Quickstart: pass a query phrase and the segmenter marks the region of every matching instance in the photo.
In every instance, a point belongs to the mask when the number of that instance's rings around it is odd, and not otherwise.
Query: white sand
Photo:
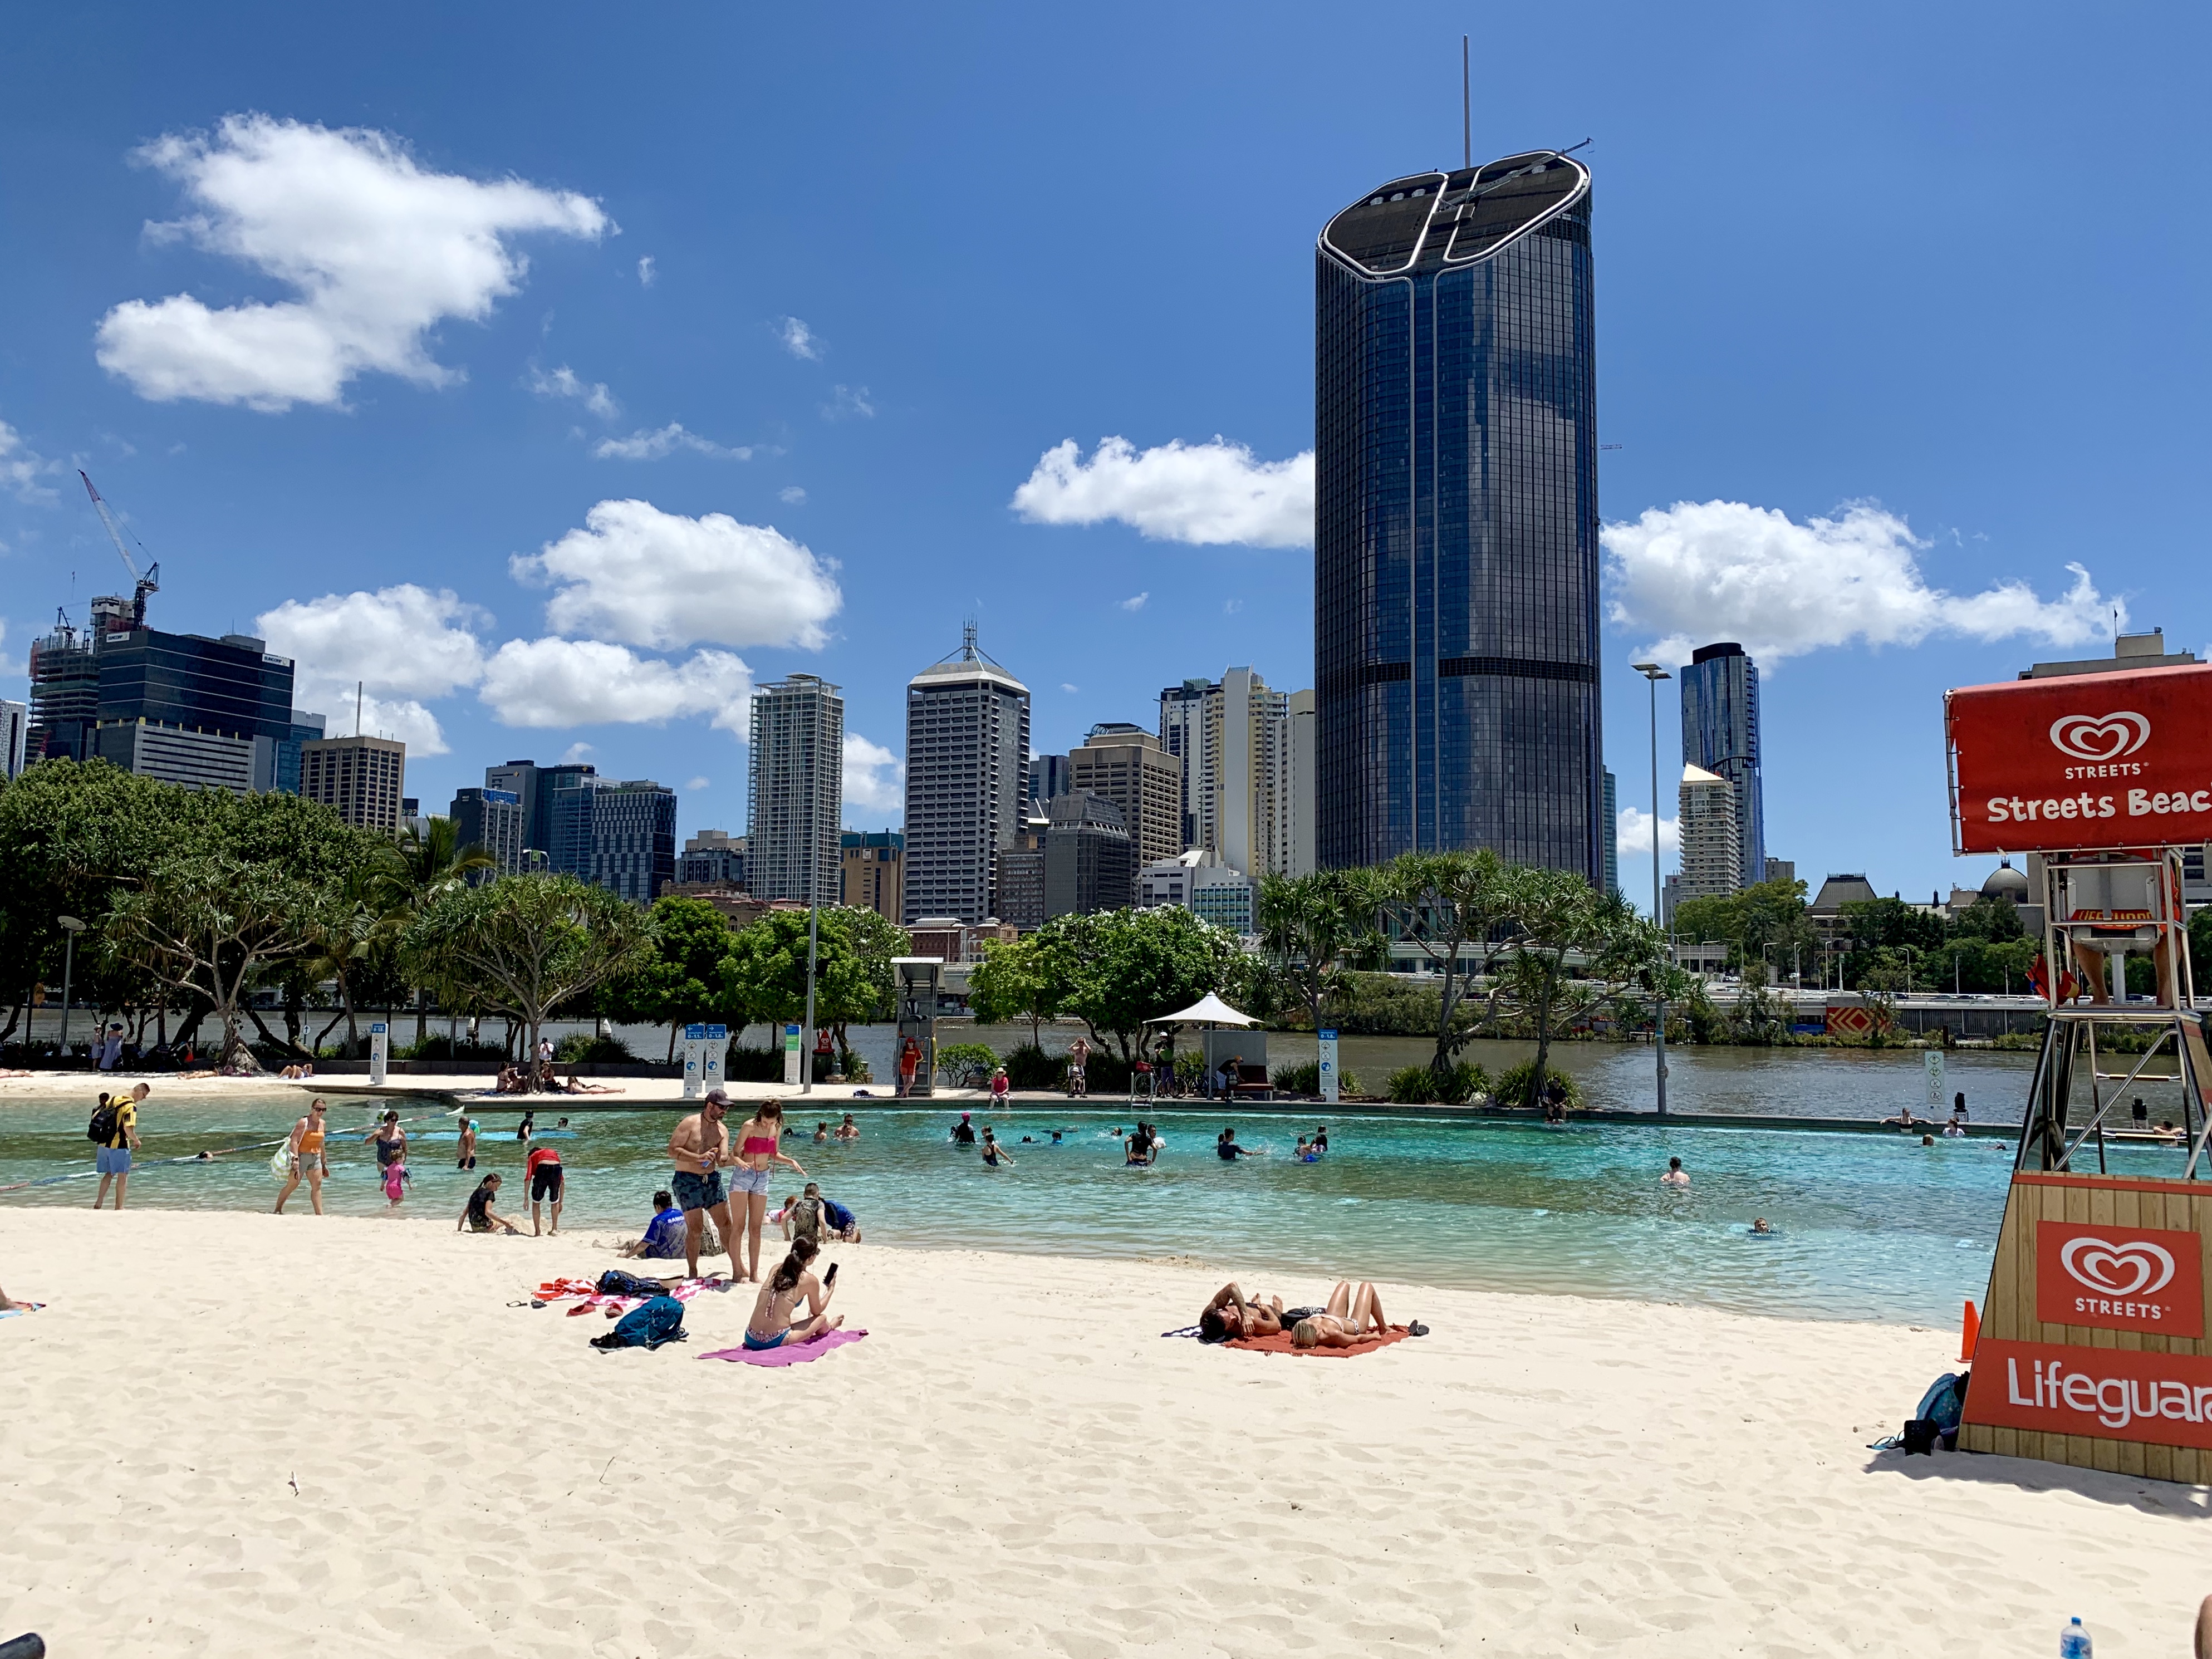
[[[689,1344],[603,1356],[585,1343],[605,1322],[505,1306],[543,1277],[606,1265],[589,1240],[463,1237],[432,1223],[177,1212],[0,1210],[0,1285],[53,1305],[0,1329],[0,1638],[36,1628],[59,1659],[130,1655],[505,1656],[1214,1654],[2046,1655],[2066,1614],[2084,1615],[2106,1659],[2185,1654],[2197,1600],[2212,1587],[2205,1492],[1996,1458],[1875,1456],[1864,1449],[1951,1361],[1955,1333],[1747,1319],[1675,1307],[1383,1288],[1389,1312],[1426,1319],[1436,1334],[1348,1362],[1233,1353],[1156,1334],[1190,1321],[1221,1274],[1191,1267],[843,1247],[842,1310],[869,1339],[784,1371],[702,1362],[706,1349],[735,1343],[750,1308],[742,1291],[692,1303]]]

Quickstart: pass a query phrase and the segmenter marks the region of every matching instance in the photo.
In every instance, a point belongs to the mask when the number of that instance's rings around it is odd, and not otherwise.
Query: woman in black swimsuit
[[[1000,1166],[1012,1167],[1013,1161],[997,1143],[992,1128],[987,1124],[981,1133],[981,1154],[985,1166],[994,1168]]]
[[[510,1235],[519,1236],[519,1226],[496,1213],[493,1203],[501,1184],[501,1176],[495,1172],[484,1176],[473,1191],[457,1224],[457,1231],[465,1230],[483,1234],[501,1229]]]

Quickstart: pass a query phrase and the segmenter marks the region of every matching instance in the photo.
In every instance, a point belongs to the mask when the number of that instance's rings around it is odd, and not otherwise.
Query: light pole
[[[65,1064],[68,1058],[67,1041],[70,1020],[74,943],[76,934],[85,930],[87,924],[76,917],[64,915],[57,918],[65,933],[65,964],[62,1005],[62,1023],[60,1043],[60,1058]]]
[[[1656,663],[1638,663],[1631,665],[1647,678],[1650,696],[1650,754],[1652,803],[1650,831],[1653,864],[1653,918],[1655,927],[1661,924],[1661,870],[1659,796],[1656,740],[1656,684],[1672,676]],[[1667,1068],[1664,1036],[1666,1009],[1662,980],[1656,1002],[1655,1038],[1656,1109],[1662,1115],[1667,1112]]]
[[[818,873],[821,834],[818,820],[811,824],[809,871],[809,940],[805,1022],[801,1047],[802,1055],[801,1094],[811,1096],[813,1080],[811,1075],[813,1054],[819,896]],[[816,811],[818,814],[820,797],[818,790],[816,793]]]

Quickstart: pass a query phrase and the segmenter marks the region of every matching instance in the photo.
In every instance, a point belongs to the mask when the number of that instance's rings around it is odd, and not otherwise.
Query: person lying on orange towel
[[[1349,1347],[1383,1334],[1389,1327],[1373,1284],[1363,1281],[1355,1287],[1348,1281],[1338,1281],[1329,1296],[1326,1312],[1300,1319],[1291,1328],[1292,1343],[1298,1348]]]

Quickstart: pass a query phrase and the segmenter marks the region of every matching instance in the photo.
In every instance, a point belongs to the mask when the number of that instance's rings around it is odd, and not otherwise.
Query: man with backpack
[[[100,1181],[94,1208],[100,1208],[113,1182],[116,1211],[123,1209],[132,1156],[141,1145],[137,1129],[137,1109],[150,1091],[143,1081],[127,1093],[108,1097],[93,1115],[87,1133],[97,1149],[96,1162]]]

